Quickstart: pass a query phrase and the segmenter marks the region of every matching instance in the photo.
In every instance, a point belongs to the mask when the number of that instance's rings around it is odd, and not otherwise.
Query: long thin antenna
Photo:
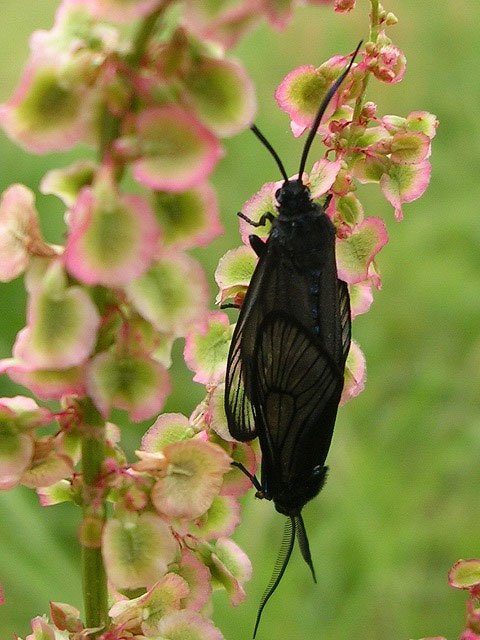
[[[360,41],[354,53],[352,54],[352,58],[347,67],[337,79],[328,92],[321,104],[306,141],[301,158],[298,176],[298,180],[301,181],[310,148],[314,138],[320,125],[321,120],[328,106],[330,101],[343,81],[350,70],[363,41]]]
[[[286,183],[288,181],[288,177],[285,169],[277,153],[272,146],[265,137],[259,130],[255,125],[251,125],[250,129],[267,149],[273,157],[276,162]]]
[[[266,604],[277,588],[283,576],[293,550],[295,539],[296,529],[296,525],[294,517],[289,517],[285,524],[284,532],[281,547],[275,564],[273,573],[269,583],[263,595],[260,603],[254,628],[253,639],[255,639],[261,616]]]

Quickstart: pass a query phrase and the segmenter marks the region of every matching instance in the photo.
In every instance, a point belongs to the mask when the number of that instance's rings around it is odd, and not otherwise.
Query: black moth
[[[297,537],[302,555],[316,580],[301,512],[304,505],[318,494],[325,481],[327,469],[325,462],[332,438],[337,411],[343,387],[345,362],[350,348],[351,322],[347,284],[337,278],[335,251],[335,230],[323,207],[311,200],[309,190],[301,180],[310,147],[329,102],[351,68],[361,42],[349,64],[333,85],[321,105],[304,147],[297,180],[289,180],[278,155],[256,127],[252,126],[253,131],[274,157],[284,178],[283,186],[276,192],[277,216],[267,212],[258,223],[240,215],[255,227],[271,221],[271,231],[265,244],[258,236],[250,235],[250,243],[259,259],[243,302],[232,340],[227,363],[225,403],[229,432],[237,440],[246,442],[258,436],[262,453],[261,482],[247,473],[258,490],[257,495],[273,501],[277,511],[287,516],[282,545],[271,580],[261,600],[254,630],[255,636],[263,609],[281,580]]]

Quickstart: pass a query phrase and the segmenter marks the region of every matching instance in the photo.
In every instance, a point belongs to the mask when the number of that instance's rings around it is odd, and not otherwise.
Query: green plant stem
[[[378,37],[379,19],[379,0],[370,0],[371,7],[370,18],[370,31],[369,38],[371,42],[376,42]]]
[[[80,403],[83,416],[82,424],[83,432],[82,438],[83,506],[83,518],[94,517],[104,523],[105,519],[105,501],[99,490],[98,480],[100,476],[105,455],[105,422],[89,398],[84,398]],[[82,546],[82,573],[85,620],[87,628],[102,628],[108,623],[107,581],[100,547],[91,548]],[[94,639],[101,631],[91,634],[90,638]]]

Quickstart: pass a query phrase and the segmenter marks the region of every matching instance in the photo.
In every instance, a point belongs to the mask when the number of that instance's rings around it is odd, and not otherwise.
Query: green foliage
[[[440,3],[391,0],[388,7],[401,19],[394,36],[409,60],[405,80],[394,87],[372,82],[368,97],[378,103],[381,112],[405,114],[422,107],[438,116],[440,125],[434,145],[432,181],[423,198],[405,207],[405,221],[396,228],[379,261],[384,285],[368,315],[355,320],[354,333],[367,357],[368,377],[365,393],[340,410],[329,460],[330,475],[324,492],[304,510],[318,578],[316,587],[297,553],[263,620],[259,640],[277,637],[338,640],[396,640],[433,635],[456,638],[463,624],[465,595],[448,587],[447,571],[458,558],[480,556],[478,503],[478,460],[480,448],[480,228],[478,223],[480,144],[480,93],[476,70],[480,62],[478,43],[480,5],[468,2],[463,13],[458,3]],[[80,603],[79,560],[75,543],[78,514],[68,504],[42,509],[29,489],[0,494],[0,572],[7,603],[0,608],[0,637],[10,638],[14,630],[25,636],[28,619],[46,610],[48,599]],[[278,34],[263,26],[243,41],[237,51],[258,86],[258,124],[280,153],[289,171],[295,171],[302,143],[291,138],[287,116],[277,109],[272,93],[285,74],[300,64],[318,64],[329,55],[350,51],[365,33],[367,2],[347,17],[334,14],[330,7],[301,8],[285,33]],[[248,131],[224,143],[228,153],[215,175],[226,233],[205,250],[195,251],[211,275],[221,254],[239,244],[236,211],[264,182],[279,177],[271,159]],[[269,576],[279,544],[282,517],[267,503],[254,502],[253,491],[246,497],[244,518],[235,538],[252,559],[256,574],[247,586],[248,602],[232,612],[224,593],[216,598],[216,620],[228,640],[248,639],[259,598]],[[19,21],[17,4],[1,10],[3,51],[0,61],[0,100],[10,95],[26,57],[28,37],[33,28],[51,25],[55,0],[23,0]],[[23,182],[36,190],[41,177],[50,168],[69,163],[80,154],[52,154],[38,159],[16,148],[0,134],[0,191],[13,182]],[[3,357],[8,355],[17,329],[23,325],[24,305],[21,283],[2,285],[0,300],[0,349]],[[203,394],[203,387],[190,382],[192,375],[181,362],[174,367],[174,391],[165,410],[189,414]],[[38,204],[47,240],[57,242],[65,232],[60,209],[52,196],[39,196]],[[366,214],[375,215],[391,209],[374,187],[367,187]],[[138,446],[142,428],[138,425],[127,434],[133,447]],[[15,395],[14,386],[2,376],[0,395]],[[212,304],[216,289],[211,279]]]

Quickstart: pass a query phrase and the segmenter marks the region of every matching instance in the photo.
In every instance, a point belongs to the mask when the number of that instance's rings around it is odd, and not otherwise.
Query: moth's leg
[[[266,247],[266,243],[261,240],[258,235],[250,235],[249,238],[250,245],[258,257],[260,257],[264,254]]]
[[[242,463],[234,462],[230,463],[239,469],[249,478],[253,485],[257,490],[259,492],[263,492],[261,485],[257,478],[248,471]]]
[[[232,303],[224,303],[220,305],[220,309],[224,309],[231,308],[239,309],[241,308],[240,305]]]
[[[237,216],[241,218],[247,222],[252,226],[257,227],[265,226],[265,225],[268,220],[271,224],[275,218],[275,217],[271,212],[267,212],[262,215],[258,221],[252,220],[245,215],[241,212],[237,212]]]
[[[328,207],[330,203],[333,196],[333,194],[328,194],[323,205],[323,209],[326,210]]]

